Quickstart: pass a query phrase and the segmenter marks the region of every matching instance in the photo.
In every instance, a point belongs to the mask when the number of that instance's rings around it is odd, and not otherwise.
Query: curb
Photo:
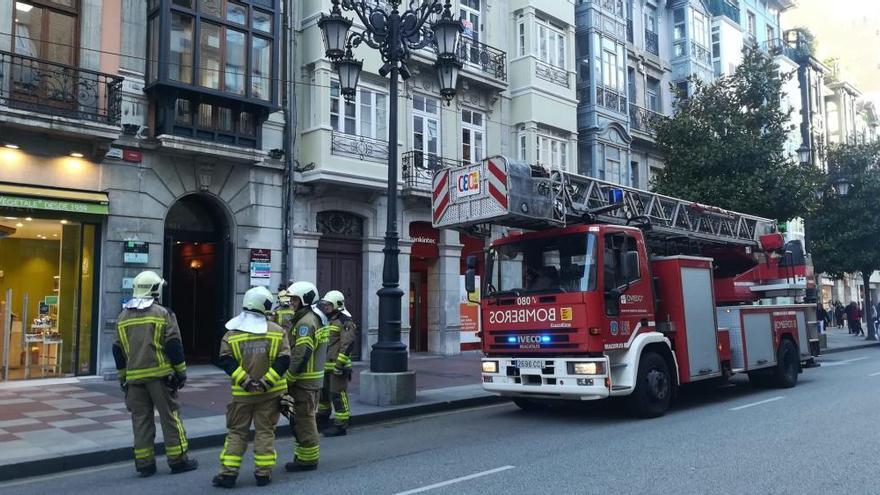
[[[0,483],[17,479],[54,474],[65,471],[94,467],[113,463],[131,460],[131,447],[124,447],[92,452],[66,455],[47,459],[30,461],[0,466]],[[486,394],[488,395],[428,403],[353,416],[349,422],[354,426],[361,426],[433,413],[506,402],[508,398]],[[189,450],[195,450],[222,446],[226,436],[225,432],[221,434],[212,434],[188,439]],[[276,437],[283,438],[292,436],[290,429],[285,425],[279,425],[276,431]],[[157,443],[155,452],[157,458],[164,454],[164,443]]]
[[[849,351],[867,348],[873,347],[880,346],[880,342],[876,341],[872,343],[859,344],[851,346],[842,347],[838,348],[821,350],[820,355],[830,354]]]

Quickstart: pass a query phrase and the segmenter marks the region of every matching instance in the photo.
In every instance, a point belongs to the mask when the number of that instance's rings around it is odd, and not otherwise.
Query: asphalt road
[[[236,493],[333,494],[467,494],[606,493],[677,494],[737,493],[748,494],[880,494],[878,463],[880,440],[880,351],[872,348],[828,356],[822,368],[805,370],[796,389],[756,389],[740,378],[724,389],[686,392],[665,417],[649,420],[630,419],[616,404],[598,404],[529,414],[507,404],[441,414],[356,429],[349,436],[323,440],[321,469],[310,473],[287,474],[278,465],[273,485],[257,489],[250,473],[252,461],[248,454]],[[112,493],[124,495],[223,492],[209,486],[218,466],[218,448],[194,452],[203,465],[195,472],[171,477],[166,468],[147,480],[136,479],[131,462],[0,484],[0,494],[79,494]],[[289,459],[293,448],[288,438],[278,444],[279,457]]]

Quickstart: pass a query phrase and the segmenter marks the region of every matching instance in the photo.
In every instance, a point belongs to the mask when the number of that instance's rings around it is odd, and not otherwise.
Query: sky
[[[797,0],[797,6],[784,12],[781,20],[783,30],[801,26],[806,27],[815,34],[817,42],[818,59],[838,58],[842,79],[846,80],[862,91],[864,97],[870,99],[880,108],[880,0]]]

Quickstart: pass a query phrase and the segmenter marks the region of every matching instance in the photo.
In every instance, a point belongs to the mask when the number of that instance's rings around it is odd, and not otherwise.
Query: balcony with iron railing
[[[122,77],[4,51],[0,51],[0,111],[4,108],[37,113],[45,115],[112,126],[120,126],[122,98]]]
[[[381,163],[387,163],[388,157],[389,145],[387,141],[359,135],[350,134],[334,130],[331,133],[331,145],[330,150],[332,155],[334,155],[366,161]]]
[[[442,157],[421,151],[413,150],[407,152],[402,155],[402,176],[404,183],[404,191],[416,194],[430,194],[432,186],[433,178],[435,172],[446,168],[459,167],[467,162]]]
[[[691,58],[695,60],[699,61],[705,64],[712,65],[711,52],[707,48],[692,40],[690,45],[691,47]]]
[[[786,44],[784,40],[780,38],[773,38],[762,43],[760,47],[761,51],[773,57],[783,55],[796,62],[803,54],[796,48]]]
[[[740,9],[738,3],[727,0],[711,0],[709,4],[709,11],[715,16],[723,16],[728,18],[739,25],[740,21]]]
[[[464,72],[471,71],[476,71],[482,75],[504,82],[507,82],[506,52],[481,42],[463,36],[459,38],[458,51],[459,60],[464,64]]]
[[[658,34],[650,30],[646,29],[644,33],[645,39],[645,49],[646,51],[655,55],[659,55],[659,39]]]
[[[627,97],[624,93],[602,86],[598,86],[596,89],[596,105],[624,114],[627,112]]]
[[[547,81],[566,88],[570,88],[570,80],[569,73],[566,69],[554,66],[540,61],[535,61],[535,76],[540,79]]]
[[[632,130],[640,132],[653,138],[656,134],[655,125],[661,119],[666,118],[662,114],[631,103],[629,106],[629,113],[630,127]]]

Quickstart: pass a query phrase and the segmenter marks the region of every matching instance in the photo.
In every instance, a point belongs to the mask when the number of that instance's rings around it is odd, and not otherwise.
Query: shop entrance
[[[439,232],[428,222],[412,222],[409,226],[409,235],[413,242],[410,257],[410,286],[409,291],[410,313],[410,349],[415,352],[429,352],[429,323],[428,315],[430,311],[439,311],[439,300],[436,295],[429,305],[429,277],[436,286],[436,263],[439,256]]]
[[[95,372],[96,336],[94,325],[96,321],[96,269],[99,265],[98,254],[98,224],[77,221],[75,218],[44,215],[29,211],[0,211],[0,376],[5,380],[44,378],[91,374]]]
[[[224,324],[231,315],[232,284],[230,228],[226,218],[216,200],[208,196],[198,194],[186,196],[177,201],[168,212],[165,224],[165,244],[164,277],[167,283],[163,299],[176,315],[181,332],[187,361],[191,363],[202,363],[215,362],[219,352],[220,341],[225,331]]]

